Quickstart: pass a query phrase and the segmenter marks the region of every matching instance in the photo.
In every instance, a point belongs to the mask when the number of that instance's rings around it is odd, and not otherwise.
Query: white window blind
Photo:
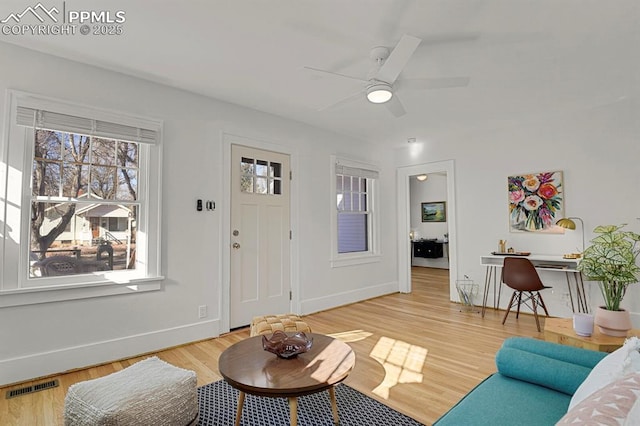
[[[378,179],[379,175],[378,171],[361,168],[353,167],[346,166],[336,162],[335,171],[337,175],[346,175],[370,179]]]
[[[157,129],[135,126],[89,118],[32,108],[25,106],[18,106],[17,109],[16,121],[18,125],[54,130],[62,130],[87,135],[144,143],[155,144],[158,140],[158,133]]]

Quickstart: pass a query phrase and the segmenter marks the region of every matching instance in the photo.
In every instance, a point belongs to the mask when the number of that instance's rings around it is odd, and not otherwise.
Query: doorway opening
[[[456,220],[454,164],[452,160],[443,161],[398,168],[397,175],[398,211],[398,242],[399,288],[401,292],[411,292],[411,268],[413,262],[429,267],[448,267],[449,273],[450,300],[455,300],[456,291],[455,284],[457,273]],[[443,249],[442,258],[436,252],[435,257],[415,259],[414,248],[417,241],[433,250]],[[426,185],[421,190],[418,184],[424,184],[432,178],[431,193]],[[428,179],[420,181],[416,177],[426,175]],[[423,201],[420,197],[427,197]]]

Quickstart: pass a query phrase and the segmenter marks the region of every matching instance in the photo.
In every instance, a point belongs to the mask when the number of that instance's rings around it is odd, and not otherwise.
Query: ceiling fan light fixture
[[[378,83],[372,85],[367,88],[367,99],[372,103],[380,104],[388,102],[392,98],[393,94],[392,89],[390,85],[385,83]]]

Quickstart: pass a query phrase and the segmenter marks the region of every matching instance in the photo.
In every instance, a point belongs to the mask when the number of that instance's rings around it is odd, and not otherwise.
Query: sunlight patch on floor
[[[328,334],[328,336],[332,337],[341,341],[345,342],[345,343],[358,341],[363,340],[373,335],[373,333],[362,331],[364,330],[352,330],[343,332]]]
[[[428,352],[426,348],[414,345],[401,341],[385,337],[381,337],[372,350],[370,356],[381,364],[385,370],[385,376],[381,384],[371,391],[384,399],[388,399],[390,390],[394,386],[398,384],[415,383],[421,383],[423,379],[422,369],[425,363]]]

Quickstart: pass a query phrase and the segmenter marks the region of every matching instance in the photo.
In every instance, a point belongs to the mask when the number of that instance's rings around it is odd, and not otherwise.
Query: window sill
[[[132,279],[124,283],[119,283],[112,281],[102,281],[102,282],[44,287],[25,288],[0,291],[0,308],[55,302],[90,298],[124,294],[136,294],[144,292],[160,290],[162,286],[163,276]]]
[[[364,264],[380,262],[381,256],[377,254],[367,254],[365,255],[358,255],[331,259],[330,263],[330,267],[335,268],[349,266]]]

